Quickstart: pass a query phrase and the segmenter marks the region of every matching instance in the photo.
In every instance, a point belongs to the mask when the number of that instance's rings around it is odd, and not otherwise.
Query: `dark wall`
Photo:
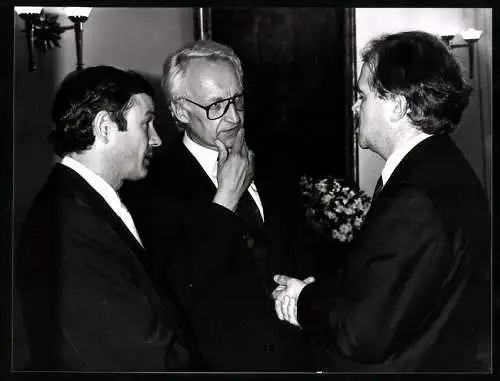
[[[247,93],[245,99],[245,123],[249,143],[256,152],[260,151],[272,156],[289,155],[298,175],[302,173],[323,175],[332,174],[338,177],[352,176],[352,163],[345,159],[352,156],[352,125],[350,117],[352,82],[350,57],[346,41],[347,13],[344,8],[211,8],[211,38],[232,47],[242,60]]]
[[[13,123],[14,135],[14,186],[13,204],[14,208],[12,229],[13,247],[17,247],[17,241],[21,225],[33,199],[44,183],[53,165],[53,159],[52,148],[47,139],[49,133],[52,127],[51,114],[52,100],[55,89],[56,56],[54,51],[47,51],[43,57],[35,54],[38,70],[34,72],[29,71],[28,56],[24,32],[24,24],[17,16],[14,35],[14,50],[15,66],[13,82],[14,100],[14,119]],[[24,328],[22,324],[22,316],[19,308],[12,308],[12,318],[15,328],[12,332],[16,350],[13,354],[13,367],[18,369],[29,360],[29,351],[26,345]],[[14,296],[18,292],[14,289]]]
[[[53,165],[52,147],[47,140],[48,135],[52,128],[51,112],[52,100],[55,90],[55,79],[57,68],[57,51],[51,50],[42,55],[35,54],[38,70],[33,72],[29,71],[28,60],[28,53],[23,31],[24,25],[19,18],[15,18],[18,23],[14,36],[15,59],[14,82],[14,200],[14,243],[16,243],[20,227],[27,211],[33,199],[44,183]]]

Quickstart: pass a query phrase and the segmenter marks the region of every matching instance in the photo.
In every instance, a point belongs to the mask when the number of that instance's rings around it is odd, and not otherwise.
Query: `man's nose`
[[[157,133],[154,127],[152,127],[150,131],[149,138],[149,144],[153,147],[159,147],[162,145],[162,141],[158,134]]]
[[[225,115],[225,119],[234,124],[237,124],[241,122],[241,118],[240,111],[239,113],[236,109],[234,102],[231,102],[227,111]]]
[[[358,113],[359,109],[359,104],[360,104],[359,100],[355,102],[351,108],[352,112],[354,113]]]

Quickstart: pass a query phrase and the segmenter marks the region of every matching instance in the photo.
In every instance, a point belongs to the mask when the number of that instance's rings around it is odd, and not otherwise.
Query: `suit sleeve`
[[[298,300],[298,321],[306,332],[347,357],[359,362],[374,363],[382,362],[407,344],[416,329],[424,324],[432,307],[438,303],[439,291],[451,265],[450,250],[440,217],[430,200],[423,194],[409,186],[402,186],[379,195],[352,250],[348,255],[348,264],[336,282],[317,282],[305,287]]]

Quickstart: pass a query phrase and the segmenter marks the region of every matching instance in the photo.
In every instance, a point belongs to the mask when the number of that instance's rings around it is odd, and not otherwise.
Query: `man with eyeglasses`
[[[207,371],[256,371],[309,370],[308,346],[299,330],[275,319],[271,293],[273,289],[272,274],[276,271],[289,271],[302,279],[308,270],[305,245],[300,239],[303,230],[294,224],[296,201],[287,196],[287,187],[279,179],[280,173],[266,174],[266,167],[254,169],[254,157],[245,140],[244,119],[243,73],[240,60],[231,48],[213,41],[194,41],[172,55],[165,62],[162,83],[171,112],[184,132],[163,152],[157,155],[151,165],[148,178],[125,188],[122,197],[132,213],[145,244],[156,255],[148,259],[152,275],[166,291],[171,284],[197,339]],[[283,188],[276,198],[275,187]]]

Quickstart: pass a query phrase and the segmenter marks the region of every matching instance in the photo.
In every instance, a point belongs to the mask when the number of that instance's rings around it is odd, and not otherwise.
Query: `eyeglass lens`
[[[217,119],[223,116],[227,112],[229,108],[231,103],[233,103],[237,111],[244,111],[244,102],[243,95],[234,96],[236,97],[215,102],[208,106],[208,119]]]

